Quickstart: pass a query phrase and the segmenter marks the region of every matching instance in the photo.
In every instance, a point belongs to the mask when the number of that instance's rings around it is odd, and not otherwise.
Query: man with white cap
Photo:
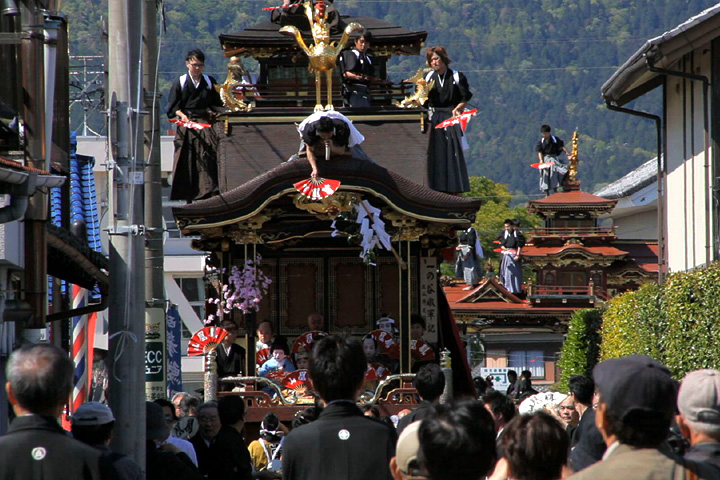
[[[680,413],[676,418],[677,423],[681,432],[689,441],[691,446],[685,453],[684,459],[695,461],[704,461],[712,464],[720,468],[720,371],[713,369],[703,369],[689,373],[682,381],[678,396],[678,409]]]
[[[111,410],[107,405],[97,402],[88,402],[81,405],[72,415],[72,433],[74,438],[101,451],[102,453],[101,464],[110,465],[114,472],[112,478],[124,480],[145,480],[145,475],[141,468],[129,457],[120,453],[112,452],[109,445],[113,437],[115,419]]]
[[[418,432],[421,422],[417,421],[407,426],[400,435],[396,447],[396,454],[390,461],[390,469],[394,480],[405,480],[424,479],[428,478],[428,473],[422,466],[418,459],[418,451],[420,447]]]

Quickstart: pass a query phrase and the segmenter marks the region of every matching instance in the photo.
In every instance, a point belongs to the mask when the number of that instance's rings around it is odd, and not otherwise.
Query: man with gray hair
[[[57,422],[70,396],[73,386],[73,365],[66,352],[50,344],[36,344],[22,347],[11,355],[7,368],[7,382],[5,386],[9,400],[17,417],[12,421],[8,433],[0,439],[0,478],[7,480],[41,479],[48,480],[101,479],[100,462],[101,452],[67,435]]]
[[[704,461],[712,464],[720,468],[720,371],[712,369],[705,369],[692,372],[685,376],[680,386],[677,403],[680,414],[675,417],[681,432],[689,441],[691,446],[685,453],[684,459],[695,461]]]

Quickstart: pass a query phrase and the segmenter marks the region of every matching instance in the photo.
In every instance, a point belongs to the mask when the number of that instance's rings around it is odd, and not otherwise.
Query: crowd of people
[[[555,405],[520,414],[509,388],[506,393],[491,389],[479,398],[441,400],[446,378],[437,364],[421,366],[414,381],[419,397],[418,406],[394,423],[378,417],[378,409],[358,407],[357,402],[365,376],[366,355],[359,340],[334,335],[320,338],[310,352],[309,367],[318,404],[299,411],[291,425],[284,425],[272,412],[264,417],[258,439],[248,443],[244,437],[245,401],[239,396],[222,396],[219,401],[190,405],[190,393],[146,403],[146,463],[144,471],[128,456],[111,451],[115,418],[107,404],[86,402],[72,414],[72,436],[63,430],[57,422],[72,388],[72,364],[65,351],[48,344],[26,346],[12,353],[7,370],[6,393],[16,415],[7,434],[0,438],[0,479],[223,479],[347,479],[512,480],[599,479],[720,479],[720,371],[707,369],[690,372],[678,385],[666,367],[648,356],[638,355],[607,360],[596,365],[591,376],[573,376],[569,382],[570,393]],[[196,430],[176,437],[178,417],[196,417]]]

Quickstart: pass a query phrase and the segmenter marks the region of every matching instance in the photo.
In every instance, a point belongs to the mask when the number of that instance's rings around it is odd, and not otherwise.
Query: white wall
[[[705,166],[704,143],[704,129],[702,83],[669,76],[666,90],[667,102],[666,120],[667,124],[667,240],[668,266],[670,271],[682,271],[707,264],[711,259],[708,254],[706,235],[707,226],[712,233],[712,218],[706,210],[706,201],[711,192],[705,187],[707,179]],[[709,45],[704,45],[695,50],[694,58],[696,69],[694,73],[711,77]],[[708,146],[708,156],[712,159],[712,151]],[[683,88],[685,82],[685,94]]]

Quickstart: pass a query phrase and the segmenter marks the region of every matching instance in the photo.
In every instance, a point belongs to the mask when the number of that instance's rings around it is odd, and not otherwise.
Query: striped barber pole
[[[72,318],[72,357],[75,368],[71,405],[71,412],[76,411],[79,406],[87,400],[89,388],[89,379],[88,372],[91,365],[88,361],[89,357],[88,332],[88,315],[80,315]],[[88,291],[77,285],[72,285],[72,309],[83,308],[87,302]]]

